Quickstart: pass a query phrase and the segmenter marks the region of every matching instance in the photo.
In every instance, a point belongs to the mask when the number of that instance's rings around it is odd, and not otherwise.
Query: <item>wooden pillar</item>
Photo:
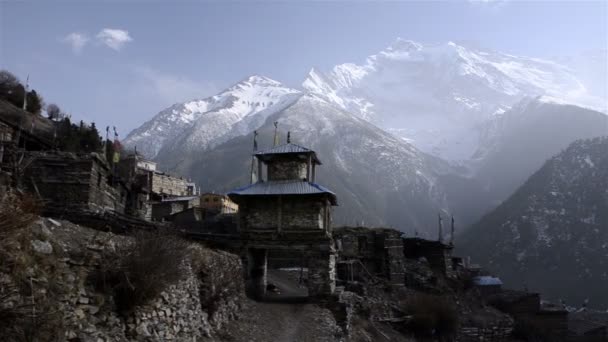
[[[307,168],[306,181],[311,182],[311,170],[312,156],[313,155],[309,154],[307,162]]]
[[[315,182],[316,174],[315,169],[316,171],[316,166],[313,162],[312,169],[312,180],[313,184]]]
[[[263,169],[263,164],[262,160],[258,159],[258,172],[257,179],[258,177],[258,182],[262,182],[264,180],[263,177],[262,173]]]
[[[247,252],[248,283],[248,291],[251,296],[259,299],[264,297],[266,293],[267,279],[267,249],[249,248]]]
[[[277,207],[278,211],[277,224],[277,232],[280,233],[282,229],[282,196],[280,195],[278,196]]]

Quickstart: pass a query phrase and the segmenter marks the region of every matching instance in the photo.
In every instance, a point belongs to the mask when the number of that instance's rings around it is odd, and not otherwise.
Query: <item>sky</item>
[[[324,70],[345,62],[363,63],[366,57],[384,49],[399,37],[423,43],[444,43],[450,41],[511,54],[551,59],[558,59],[608,48],[608,1],[463,1],[345,2],[261,1],[233,2],[114,0],[51,1],[0,0],[0,68],[8,70],[23,80],[29,75],[31,87],[43,96],[46,103],[55,103],[77,120],[94,121],[98,126],[115,125],[121,137],[173,103],[210,96],[252,74],[265,75],[297,89],[312,67]]]

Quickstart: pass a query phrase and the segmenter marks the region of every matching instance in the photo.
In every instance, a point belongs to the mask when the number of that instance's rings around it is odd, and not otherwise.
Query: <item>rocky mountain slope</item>
[[[571,305],[581,305],[585,299],[590,299],[590,306],[605,308],[608,304],[608,297],[604,287],[608,282],[608,204],[608,137],[576,141],[562,152],[551,159],[506,201],[476,224],[463,235],[459,244],[465,252],[501,275],[506,284],[516,288],[527,287],[532,290],[541,291],[551,298],[563,298]]]
[[[472,223],[480,218],[483,213],[493,209],[506,199],[550,158],[578,139],[586,139],[608,134],[608,116],[602,113],[572,105],[564,105],[543,97],[525,98],[499,117],[487,122],[482,130],[481,144],[468,164],[469,174],[449,174],[441,178],[448,191],[448,200],[454,212],[466,223]]]
[[[313,69],[303,85],[309,92],[400,136],[409,140],[422,151],[450,160],[465,160],[470,158],[480,145],[484,123],[495,116],[499,116],[524,97],[543,95],[560,99],[567,103],[606,110],[606,100],[591,95],[569,67],[550,61],[468,48],[451,42],[444,44],[426,45],[411,41],[399,39],[390,46],[377,54],[370,56],[362,66],[350,63],[339,65],[326,73]]]

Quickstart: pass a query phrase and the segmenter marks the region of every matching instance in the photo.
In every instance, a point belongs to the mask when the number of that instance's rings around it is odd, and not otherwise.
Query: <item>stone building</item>
[[[199,200],[200,200],[198,196],[182,196],[178,197],[172,197],[163,199],[159,202],[157,202],[152,204],[152,221],[163,221],[168,219],[168,216],[184,211],[191,208],[199,206]]]
[[[168,174],[157,169],[156,163],[148,160],[135,152],[121,160],[118,167],[119,173],[122,178],[137,185],[147,193],[147,201],[157,201],[167,197],[190,196],[197,195],[197,188],[193,183],[186,179]]]
[[[27,154],[29,164],[24,173],[23,184],[26,189],[44,202],[46,211],[55,212],[85,210],[97,212],[111,211],[118,213],[124,213],[128,194],[128,190],[124,184],[112,178],[110,168],[106,161],[96,153],[84,154],[78,154],[63,152],[31,152]]]
[[[339,253],[338,270],[338,278],[343,281],[358,281],[363,280],[371,275],[388,279],[392,285],[403,285],[405,277],[405,265],[403,249],[402,233],[393,229],[345,228],[347,227],[334,230],[333,236]]]
[[[266,289],[266,277],[268,250],[287,250],[299,255],[303,255],[302,266],[308,267],[308,288],[310,296],[320,296],[332,294],[335,288],[335,250],[332,239],[331,218],[331,207],[337,205],[336,195],[326,188],[315,183],[315,167],[322,164],[313,150],[289,143],[254,154],[258,162],[258,182],[232,191],[227,195],[239,206],[238,217],[238,229],[245,246],[248,268],[248,287],[251,294],[264,297]]]
[[[477,289],[479,289],[480,293],[485,296],[501,292],[503,283],[500,278],[491,276],[477,276],[473,278],[473,283]]]
[[[455,276],[452,260],[452,254],[453,246],[450,244],[446,244],[439,241],[427,240],[419,238],[403,238],[404,252],[406,258],[414,259],[425,258],[433,269],[439,272],[447,277],[451,277]]]
[[[211,193],[205,193],[200,196],[200,206],[205,209],[209,213],[213,212],[221,214],[232,214],[238,212],[238,205],[234,202],[226,195]]]
[[[40,116],[24,111],[8,102],[0,99],[0,169],[7,164],[11,162],[11,156],[16,150],[37,151],[49,150],[52,146],[54,127],[51,121]]]

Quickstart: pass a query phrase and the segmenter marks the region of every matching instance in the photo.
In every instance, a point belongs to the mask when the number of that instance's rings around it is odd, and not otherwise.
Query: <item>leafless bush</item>
[[[49,285],[53,279],[53,275],[45,271],[44,267],[31,251],[30,243],[33,236],[29,226],[37,219],[40,205],[34,198],[10,192],[0,197],[0,273],[4,278],[0,285],[0,335],[3,341],[62,341],[63,335],[61,317],[56,314],[56,308],[48,299],[55,294],[53,287],[44,288],[45,295],[41,295],[40,289],[36,288],[32,281],[33,276],[29,270],[35,269],[43,274]]]
[[[422,294],[416,294],[406,301],[405,306],[403,310],[413,317],[406,324],[405,328],[418,336],[423,337],[435,336],[440,338],[453,336],[456,333],[458,325],[458,315],[454,303],[444,297],[434,295]]]
[[[142,305],[159,296],[162,291],[181,280],[183,273],[183,261],[188,252],[187,245],[181,238],[167,231],[159,231],[151,232],[139,231],[134,233],[132,243],[117,247],[115,252],[105,256],[105,260],[98,271],[92,275],[93,279],[99,290],[112,293],[119,312],[128,312],[136,306]]]
[[[28,227],[32,222],[36,220],[40,207],[39,203],[32,197],[25,195],[19,195],[9,192],[0,197],[0,242],[5,242],[13,234]],[[0,248],[2,248],[1,243]]]

